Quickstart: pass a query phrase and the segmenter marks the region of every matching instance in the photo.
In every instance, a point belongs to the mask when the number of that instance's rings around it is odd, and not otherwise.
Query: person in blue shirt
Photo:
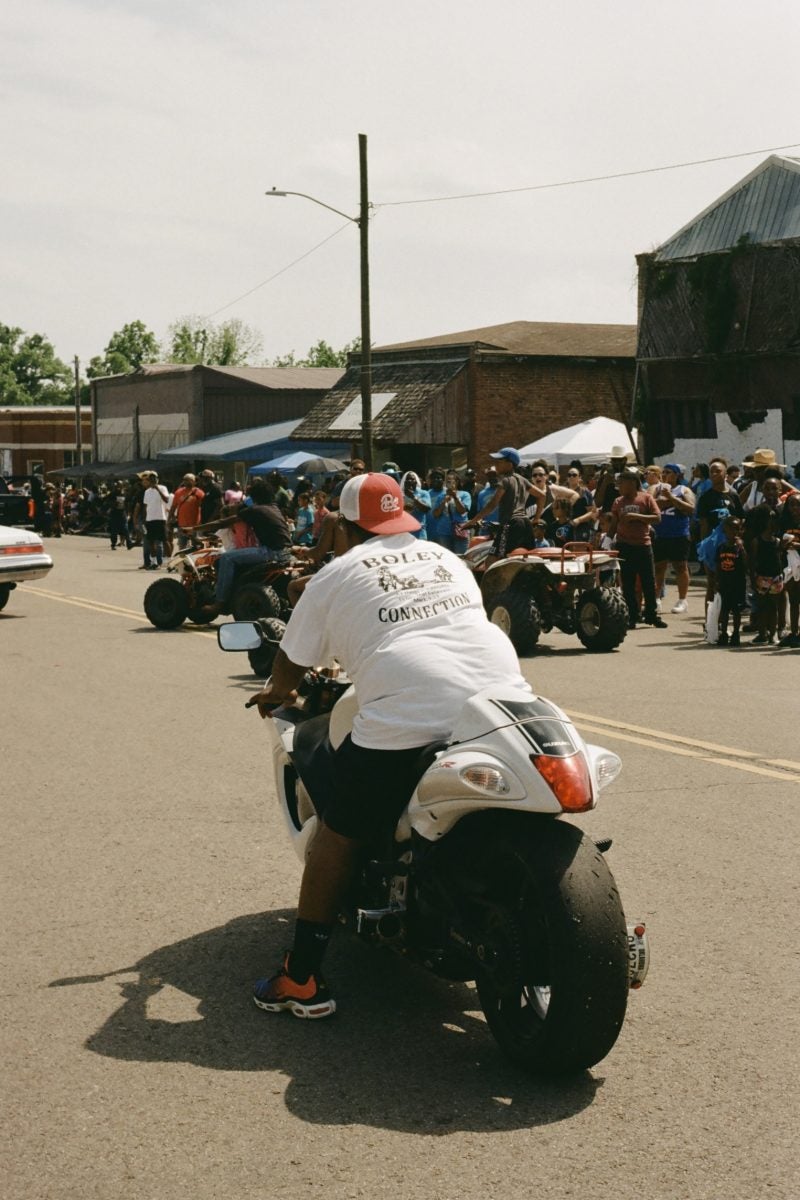
[[[313,545],[313,533],[314,513],[311,507],[311,498],[308,492],[298,494],[297,501],[297,509],[294,519],[295,528],[292,537],[292,542],[296,545],[309,546]]]
[[[461,482],[455,471],[448,471],[445,477],[441,469],[431,470],[430,479],[429,498],[431,509],[427,519],[428,540],[433,541],[457,554],[465,553],[469,540],[468,530],[460,531],[468,520],[471,500],[470,494],[461,487]]]
[[[399,481],[403,494],[405,511],[410,513],[420,524],[419,530],[414,532],[414,536],[421,540],[427,540],[426,520],[430,512],[431,506],[429,495],[427,491],[421,487],[421,481],[418,475],[412,471],[407,471]]]
[[[496,493],[498,486],[498,476],[496,468],[493,466],[487,469],[485,474],[486,480],[486,484],[477,494],[474,508],[476,513],[481,511],[487,503]],[[478,533],[487,534],[491,532],[491,522],[485,521],[479,525]]]

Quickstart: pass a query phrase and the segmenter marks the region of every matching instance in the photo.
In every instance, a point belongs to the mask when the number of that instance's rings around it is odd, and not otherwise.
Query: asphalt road
[[[577,1081],[541,1084],[514,1071],[498,1054],[470,991],[340,937],[327,966],[341,1007],[334,1021],[309,1024],[259,1012],[250,1004],[250,981],[273,964],[289,937],[299,875],[272,798],[266,745],[259,719],[242,705],[257,685],[242,656],[222,655],[208,631],[153,631],[142,615],[141,596],[153,575],[135,569],[139,558],[99,540],[73,538],[49,544],[57,565],[46,580],[17,589],[1,616],[3,852],[3,1194],[11,1199],[289,1196],[486,1198],[754,1198],[796,1196],[798,1067],[797,854],[800,799],[798,652],[761,648],[711,649],[699,641],[699,596],[663,630],[637,630],[613,656],[589,656],[571,639],[555,634],[523,667],[536,688],[574,713],[586,734],[623,755],[624,775],[582,825],[615,838],[609,857],[629,916],[647,920],[654,962],[645,989],[632,997],[623,1034],[608,1058]]]

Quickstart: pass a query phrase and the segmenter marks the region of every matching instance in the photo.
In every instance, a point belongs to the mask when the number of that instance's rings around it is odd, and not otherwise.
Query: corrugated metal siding
[[[800,171],[768,159],[766,167],[683,230],[667,241],[655,252],[656,261],[668,261],[731,248],[745,235],[753,243],[778,241],[800,237]]]

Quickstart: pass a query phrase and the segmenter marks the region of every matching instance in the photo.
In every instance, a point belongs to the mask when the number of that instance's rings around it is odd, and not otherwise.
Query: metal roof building
[[[772,155],[684,226],[657,249],[654,256],[657,262],[671,261],[734,248],[745,239],[749,243],[772,243],[800,237],[800,159]]]
[[[712,452],[742,462],[758,447],[771,447],[782,461],[793,463],[800,453],[800,159],[772,155],[652,252],[636,256],[639,267],[639,317],[637,359],[637,418],[644,431],[647,458],[703,462]]]

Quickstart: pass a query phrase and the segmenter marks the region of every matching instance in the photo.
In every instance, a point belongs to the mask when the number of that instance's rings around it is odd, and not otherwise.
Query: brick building
[[[76,411],[74,406],[29,406],[18,405],[0,407],[0,475],[21,475],[39,473],[75,465],[77,461],[76,430]],[[81,410],[81,460],[86,461],[91,457],[91,409],[85,405]]]
[[[503,445],[520,446],[579,421],[602,415],[628,421],[635,368],[636,326],[519,322],[376,348],[372,354],[373,428],[376,464],[389,459],[422,471],[435,464],[483,467],[490,452]],[[360,359],[353,353],[344,377],[317,403],[292,434],[293,439],[351,440],[355,453],[360,451]]]
[[[119,463],[156,458],[160,452],[235,431],[275,424],[302,417],[343,374],[340,368],[315,368],[225,367],[201,365],[152,364],[126,375],[111,376],[91,381],[94,455],[98,462]]]

